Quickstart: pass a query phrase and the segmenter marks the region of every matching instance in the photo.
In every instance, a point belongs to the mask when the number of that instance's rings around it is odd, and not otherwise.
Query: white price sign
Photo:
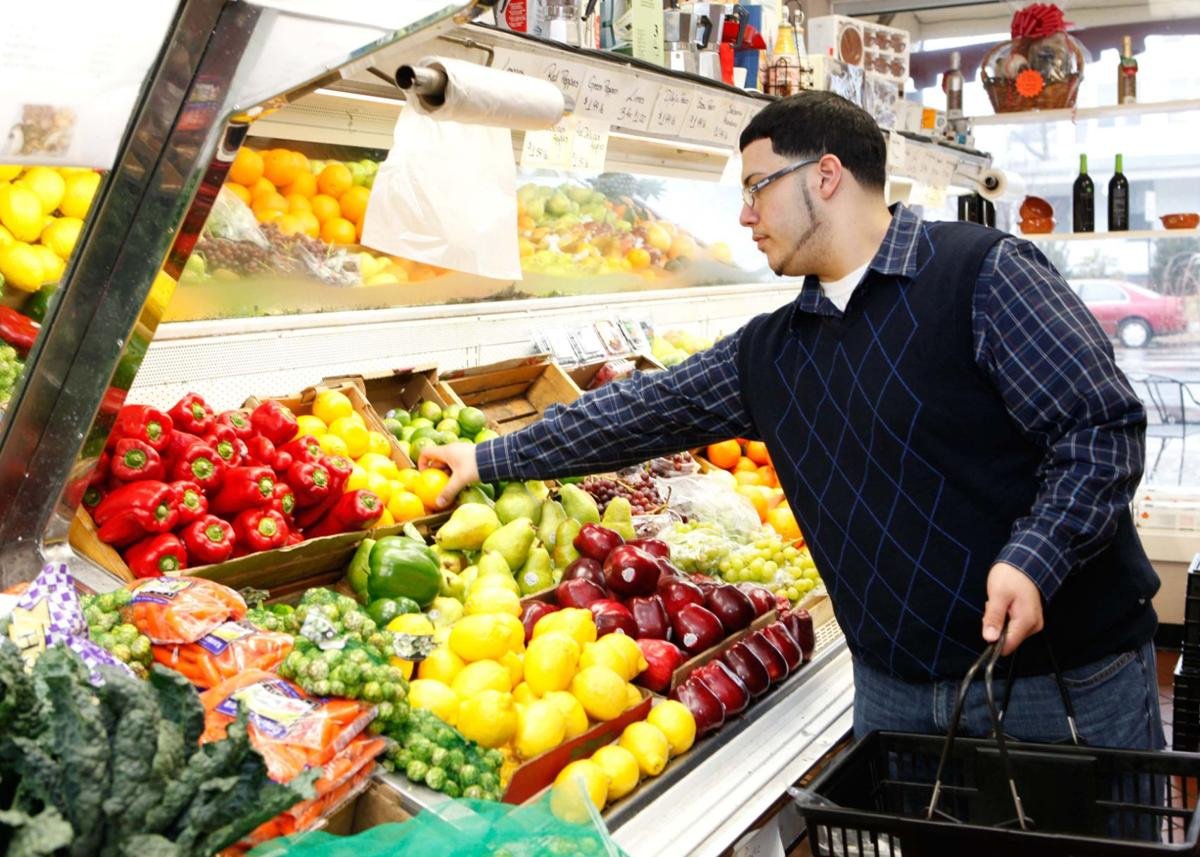
[[[719,144],[732,147],[736,146],[742,130],[747,123],[749,111],[747,105],[740,103],[740,99],[730,99],[714,130],[713,139]]]
[[[890,171],[901,172],[907,168],[907,141],[904,136],[891,130],[888,134],[887,155],[887,164]]]
[[[604,172],[609,133],[609,127],[605,122],[579,117],[574,117],[575,132],[572,140],[570,166],[573,171],[588,172]]]
[[[575,110],[579,109],[578,102],[583,81],[587,71],[584,65],[551,61],[544,66],[541,70],[542,77],[559,87],[568,101],[576,104]]]
[[[545,63],[544,59],[525,53],[521,53],[502,48],[496,48],[492,67],[527,76],[542,76],[543,67]]]
[[[646,131],[649,127],[656,99],[656,85],[634,80],[631,88],[626,90],[618,105],[614,122],[618,126],[629,130]]]
[[[521,171],[529,171],[539,169],[567,169],[571,164],[574,129],[573,119],[565,117],[551,129],[526,131],[520,162]]]
[[[692,140],[705,142],[714,140],[716,129],[726,104],[725,99],[703,92],[697,92],[693,99],[691,108],[684,121],[681,133],[685,137]]]
[[[683,129],[684,123],[692,103],[692,93],[686,89],[668,86],[661,86],[654,104],[648,130],[651,132],[669,135],[678,135]]]
[[[611,122],[615,121],[618,110],[624,95],[632,86],[633,80],[626,75],[602,70],[594,70],[588,75],[583,84],[574,111],[576,115]]]

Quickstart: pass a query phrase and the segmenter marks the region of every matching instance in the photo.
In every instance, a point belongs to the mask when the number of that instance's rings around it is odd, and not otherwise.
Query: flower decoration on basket
[[[986,54],[981,65],[980,76],[994,109],[998,113],[1037,109],[1073,108],[1082,76],[1085,59],[1081,43],[1065,31],[1069,23],[1064,20],[1063,13],[1056,5],[1036,3],[1014,13],[1011,26],[1011,40],[997,45]]]

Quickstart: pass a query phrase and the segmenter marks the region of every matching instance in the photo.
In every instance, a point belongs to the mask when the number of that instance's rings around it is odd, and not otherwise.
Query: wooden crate
[[[648,372],[663,371],[665,368],[661,363],[651,356],[643,354],[636,354],[623,357],[614,357],[583,364],[574,367],[566,370],[568,375],[582,393],[589,390],[596,375],[603,366],[611,361],[627,359],[634,363],[636,371]]]
[[[445,401],[436,386],[438,379],[438,368],[432,364],[417,367],[396,369],[389,372],[326,377],[322,383],[327,386],[353,384],[363,392],[369,405],[381,420],[389,410],[399,408],[412,412],[422,401],[433,401],[443,409],[450,403]]]
[[[502,434],[509,434],[540,420],[546,409],[554,404],[574,402],[582,394],[561,367],[545,354],[452,372],[440,379],[438,387],[448,402],[477,407],[487,416],[493,429]]]

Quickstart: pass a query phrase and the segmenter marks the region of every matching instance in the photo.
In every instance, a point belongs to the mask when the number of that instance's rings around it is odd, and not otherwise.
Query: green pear
[[[570,484],[564,484],[560,490],[560,499],[568,517],[582,523],[600,523],[601,518],[597,504],[593,497],[578,486]]]
[[[458,498],[459,504],[472,503],[482,504],[494,509],[494,501],[482,488],[479,484],[474,484],[469,486],[460,493]]]
[[[446,550],[479,550],[485,541],[502,526],[493,510],[486,505],[478,503],[468,503],[459,506],[455,509],[450,518],[438,531],[435,537],[437,544]]]
[[[426,614],[436,628],[449,627],[463,617],[464,611],[461,601],[449,597],[442,596],[434,598]]]
[[[510,570],[518,569],[524,565],[526,558],[536,536],[536,531],[531,520],[525,516],[511,521],[493,532],[484,542],[482,547],[485,552],[496,551],[504,558]]]
[[[537,532],[539,540],[550,550],[554,548],[556,541],[556,532],[560,523],[568,518],[560,501],[546,499],[542,505],[541,517]]]
[[[549,489],[543,480],[529,480],[524,483],[526,488],[534,498],[540,502],[544,502],[549,496]]]
[[[459,576],[463,589],[464,599],[467,592],[469,592],[474,583],[478,579],[479,571],[478,566],[472,565],[465,569]]]
[[[540,521],[541,507],[540,501],[535,498],[522,483],[510,483],[505,488],[495,505],[496,513],[502,524],[508,524],[520,518],[527,518],[535,525]]]
[[[447,572],[458,575],[467,565],[465,556],[462,552],[449,550],[443,548],[439,545],[434,545],[432,549],[439,562],[440,567],[443,572]]]
[[[456,599],[460,601],[465,597],[465,584],[461,575],[447,571],[443,568],[441,571],[441,580],[439,588],[439,595]]]
[[[478,578],[492,575],[509,577],[513,577],[513,572],[501,553],[497,551],[486,551],[480,559],[478,566]]]
[[[632,509],[630,501],[624,497],[616,497],[610,501],[606,508],[600,525],[619,534],[626,541],[633,541],[636,537],[636,533],[632,524]]]
[[[567,518],[558,526],[552,557],[555,568],[562,569],[581,556],[573,543],[583,526],[581,522],[572,518]]]
[[[520,594],[524,596],[550,588],[554,583],[550,555],[545,547],[537,546],[530,550],[528,558],[524,566],[518,574],[518,582],[520,589]]]

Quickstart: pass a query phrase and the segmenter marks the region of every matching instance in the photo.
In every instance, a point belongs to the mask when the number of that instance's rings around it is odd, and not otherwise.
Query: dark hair
[[[775,153],[796,158],[815,157],[825,154],[834,154],[863,187],[883,190],[886,178],[886,144],[879,126],[867,112],[841,96],[825,91],[806,91],[779,100],[770,104],[753,117],[740,136],[739,147],[743,150],[750,144],[760,139],[770,139]]]

